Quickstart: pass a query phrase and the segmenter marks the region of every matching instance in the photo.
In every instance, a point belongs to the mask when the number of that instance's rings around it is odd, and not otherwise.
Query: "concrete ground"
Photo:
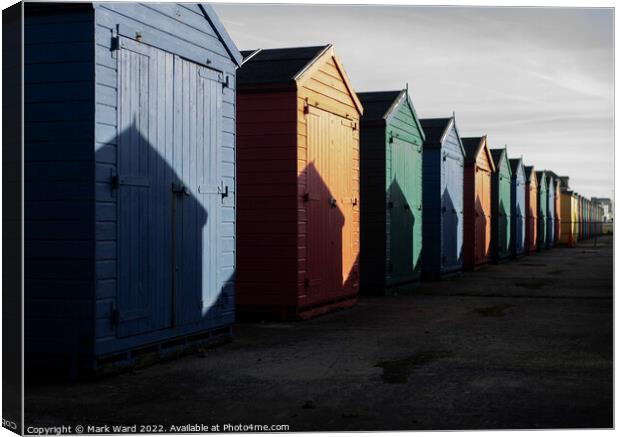
[[[133,372],[86,383],[34,384],[26,387],[26,425],[85,424],[287,424],[291,431],[328,430],[381,430],[612,427],[613,237],[603,237],[571,249],[558,248],[440,282],[422,283],[413,295],[361,299],[357,307],[300,323],[239,324],[234,343]]]

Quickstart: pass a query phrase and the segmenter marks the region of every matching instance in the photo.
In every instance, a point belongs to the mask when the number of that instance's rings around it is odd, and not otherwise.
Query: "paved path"
[[[26,388],[26,424],[170,424],[199,423],[288,424],[291,431],[316,430],[547,428],[612,427],[612,297],[613,293],[612,238],[607,236],[572,249],[558,248],[441,282],[423,283],[413,295],[362,299],[357,307],[301,323],[281,324],[243,324],[236,327],[236,340],[231,344],[135,372],[88,383],[32,385]]]

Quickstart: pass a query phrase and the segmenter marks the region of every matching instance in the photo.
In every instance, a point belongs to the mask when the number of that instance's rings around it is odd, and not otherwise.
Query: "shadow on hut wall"
[[[305,207],[299,208],[301,227],[306,229],[305,248],[300,243],[300,271],[305,271],[306,278],[301,285],[300,294],[306,293],[306,298],[300,301],[299,313],[316,306],[315,313],[321,312],[320,306],[349,306],[343,303],[356,298],[359,290],[359,223],[353,216],[359,217],[359,200],[353,186],[353,178],[347,174],[345,169],[330,168],[326,175],[332,181],[332,190],[314,163],[309,163],[298,176],[300,189],[306,191],[301,194],[301,204]]]
[[[511,228],[514,228],[515,241],[511,241],[511,244],[514,248],[513,252],[516,254],[520,254],[524,249],[524,240],[525,236],[523,231],[524,213],[521,209],[521,205],[518,201],[515,204],[515,213],[513,217],[511,217]]]
[[[474,267],[487,262],[490,255],[490,239],[488,238],[488,230],[487,228],[490,224],[479,196],[477,192],[476,196],[475,207],[475,231],[476,237],[474,252]]]
[[[443,241],[440,243],[443,245],[442,252],[442,268],[450,269],[462,267],[464,253],[463,234],[458,232],[461,226],[459,217],[462,206],[462,202],[458,203],[453,199],[451,194],[447,187],[443,191],[441,198],[441,209],[440,213],[443,218]]]
[[[96,152],[96,162],[106,162],[115,155],[116,166],[110,166],[108,175],[97,175],[97,181],[110,180],[109,185],[97,184],[97,210],[106,206],[115,208],[116,226],[116,252],[108,255],[116,261],[116,290],[115,301],[118,311],[118,321],[114,322],[111,316],[105,333],[125,340],[123,344],[131,344],[130,337],[137,338],[134,347],[143,346],[141,337],[161,331],[162,335],[152,337],[151,343],[190,335],[227,326],[234,322],[234,272],[227,277],[223,277],[221,272],[225,253],[234,253],[234,245],[222,239],[223,219],[223,205],[235,196],[234,187],[224,187],[221,173],[213,170],[221,166],[216,149],[221,146],[212,138],[184,138],[178,143],[171,138],[159,139],[155,145],[148,142],[134,118],[130,126],[117,136],[116,143],[103,145]]]
[[[413,205],[414,199],[413,193],[405,194],[397,179],[393,179],[388,188],[388,209],[389,213],[386,218],[389,222],[389,233],[386,241],[389,257],[387,269],[388,285],[397,285],[411,281],[419,274],[421,266],[421,248],[416,246],[414,228],[422,224],[421,211],[419,211],[419,217],[417,221],[412,209],[418,206]],[[419,244],[421,246],[421,238]]]

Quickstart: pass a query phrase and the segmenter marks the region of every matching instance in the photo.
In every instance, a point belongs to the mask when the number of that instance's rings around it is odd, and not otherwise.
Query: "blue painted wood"
[[[525,226],[526,228],[525,213],[526,209],[525,202],[526,182],[525,171],[522,159],[510,159],[512,172],[511,183],[511,229],[512,255],[516,257],[524,253],[525,245]]]
[[[92,313],[94,298],[94,245],[93,134],[94,112],[93,108],[92,45],[93,13],[89,6],[60,13],[42,14],[32,12],[32,3],[25,6],[24,48],[25,104],[24,108],[25,136],[24,152],[25,202],[24,216],[25,296],[25,348],[27,353],[37,353],[53,345],[55,356],[73,356],[79,359],[92,357],[93,332]],[[85,46],[91,46],[90,50],[83,53]]]
[[[26,278],[34,297],[47,287],[61,299],[86,299],[93,310],[86,325],[77,322],[74,305],[67,305],[66,317],[45,335],[59,339],[52,343],[33,336],[29,352],[43,351],[44,344],[56,344],[85,356],[78,360],[82,365],[95,366],[96,358],[179,336],[230,325],[234,319],[235,216],[235,71],[241,56],[211,8],[188,4],[126,4],[96,3],[27,12],[26,84],[26,209],[30,278]],[[43,320],[31,332],[46,332]],[[53,256],[55,248],[71,255]],[[40,314],[38,302],[30,314]],[[75,338],[60,338],[68,332]]]
[[[423,171],[423,203],[424,207],[422,268],[425,276],[434,277],[456,272],[462,269],[463,233],[463,176],[464,152],[454,118],[444,119],[422,119],[421,123],[427,133],[427,140],[424,145]],[[432,135],[432,130],[436,130],[436,134]]]

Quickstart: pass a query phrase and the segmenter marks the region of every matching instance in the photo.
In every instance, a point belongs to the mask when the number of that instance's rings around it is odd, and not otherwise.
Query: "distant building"
[[[606,222],[613,222],[613,204],[612,199],[608,198],[598,198],[594,197],[591,199],[593,203],[598,205],[603,208],[603,220]]]

